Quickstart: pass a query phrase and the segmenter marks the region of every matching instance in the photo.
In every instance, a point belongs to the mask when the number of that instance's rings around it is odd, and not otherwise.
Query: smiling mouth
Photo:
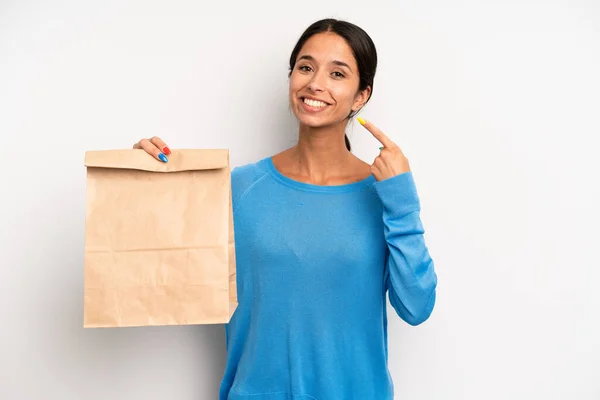
[[[303,97],[302,100],[305,104],[311,107],[316,108],[322,108],[327,106],[328,104],[324,102],[310,99]]]

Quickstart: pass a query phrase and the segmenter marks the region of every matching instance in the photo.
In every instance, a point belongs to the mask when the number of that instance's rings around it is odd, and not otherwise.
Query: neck
[[[346,148],[344,139],[346,123],[343,123],[338,125],[319,128],[312,128],[302,124],[299,130],[299,140],[297,145],[293,149],[293,157],[297,160],[296,169],[298,174],[309,177],[317,181],[321,181],[329,177],[342,175],[344,172],[344,168],[353,156]]]

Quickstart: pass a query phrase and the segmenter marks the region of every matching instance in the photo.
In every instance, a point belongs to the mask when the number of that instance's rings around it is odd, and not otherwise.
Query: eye
[[[334,71],[336,72],[333,72],[333,75],[337,78],[344,78],[345,76],[344,74],[338,71]]]
[[[310,66],[306,65],[301,65],[299,68],[299,70],[306,72],[307,72],[311,70]]]

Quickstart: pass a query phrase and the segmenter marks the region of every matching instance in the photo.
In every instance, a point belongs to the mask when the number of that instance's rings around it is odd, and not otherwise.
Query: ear
[[[352,107],[352,111],[356,112],[360,110],[365,104],[369,99],[371,94],[371,88],[369,85],[367,88],[361,91],[359,91],[355,97],[355,100]]]

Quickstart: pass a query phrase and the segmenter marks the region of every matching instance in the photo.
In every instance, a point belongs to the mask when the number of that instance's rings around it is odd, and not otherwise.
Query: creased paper
[[[85,163],[87,171],[84,276],[84,327],[115,327],[228,323],[237,306],[235,252],[232,211],[229,154],[227,150],[173,150],[168,163],[157,161],[142,149],[92,151],[86,152]]]

